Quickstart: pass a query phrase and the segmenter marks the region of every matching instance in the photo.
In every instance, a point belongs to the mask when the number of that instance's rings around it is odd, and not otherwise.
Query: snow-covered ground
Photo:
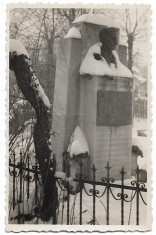
[[[137,131],[140,130],[147,130],[147,119],[134,118],[133,121],[132,136],[137,136]]]
[[[147,137],[137,136],[137,130],[147,130],[147,124],[146,120],[141,120],[135,119],[133,123],[133,145],[137,145],[143,152],[146,159],[147,157],[146,153],[147,147]],[[83,224],[87,224],[91,222],[93,218],[93,197],[86,194],[83,189],[82,204],[82,220]],[[121,201],[113,198],[110,193],[110,224],[115,225],[119,225],[121,222]],[[106,225],[106,192],[105,195],[100,198],[96,198],[96,224],[102,225]],[[70,224],[79,224],[79,215],[80,195],[79,193],[75,195],[70,195]],[[136,197],[132,200],[132,205],[129,201],[124,203],[124,218],[125,224],[126,226],[130,220],[130,225],[136,225]],[[62,192],[59,187],[59,197],[58,220],[58,224],[67,224],[67,201],[62,200],[67,194]],[[30,199],[26,201],[26,189],[25,192],[25,201],[21,205],[21,212],[26,213],[33,213],[34,203],[34,183],[30,183]],[[147,207],[142,201],[140,197],[140,201],[139,205],[140,209],[139,216],[140,220],[140,224],[146,224],[147,218]],[[40,224],[44,224],[46,223],[35,217],[32,221],[26,223],[36,224],[36,223]],[[18,207],[16,207],[14,211],[10,211],[11,218],[18,215]],[[116,198],[117,194],[121,192],[121,189],[112,188],[113,193]],[[130,200],[133,192],[129,190],[125,190],[125,192],[128,196],[127,200]],[[99,195],[101,195],[104,190],[104,186],[97,186],[96,189],[99,190]],[[124,183],[126,185],[131,185],[131,181],[135,179],[133,178],[131,179],[126,179]],[[91,188],[93,187],[88,184],[84,184],[88,193]],[[142,193],[145,203],[147,200],[146,193]],[[10,177],[10,189],[12,189],[12,177]],[[12,198],[12,190],[10,190],[10,202]],[[11,223],[17,223],[17,220],[12,220]],[[52,221],[48,221],[47,224],[52,224]],[[117,184],[122,184],[118,180]]]
[[[82,200],[82,224],[88,224],[92,221],[93,217],[93,197],[86,194],[83,189]],[[118,201],[113,198],[110,193],[110,204],[109,202],[110,210],[110,225],[121,225],[121,202],[119,199]],[[75,195],[70,195],[70,224],[79,224],[79,220],[80,212],[79,214],[80,206],[80,195],[79,193]],[[124,224],[128,226],[128,221],[130,225],[136,225],[136,195],[131,204],[130,202],[124,202]],[[106,225],[106,193],[100,198],[96,198],[96,224],[101,225]],[[59,187],[59,206],[57,214],[58,224],[67,224],[67,202],[62,199],[66,196],[66,192],[61,191]],[[26,201],[20,205],[21,213],[25,214],[32,213],[33,215],[34,199],[34,190],[31,186],[31,195],[29,200],[24,200]],[[146,224],[147,216],[146,217],[147,210],[147,206],[143,204],[143,203],[140,197],[139,210],[140,208],[139,215],[139,221],[140,225]],[[52,223],[52,221],[44,222],[39,219],[35,217],[32,221],[24,223],[34,224],[38,223],[42,224],[48,223],[46,224]],[[121,192],[121,189],[112,188],[112,192],[117,199],[117,194]],[[125,190],[125,192],[128,196],[127,200],[130,200],[134,192],[129,190]],[[101,186],[97,186],[96,189],[100,191],[98,195],[100,195],[104,192],[105,187]],[[11,213],[13,218],[18,215],[18,207]],[[88,193],[92,186],[93,185],[85,184],[85,187]],[[125,185],[129,185],[134,178],[125,180]],[[146,193],[142,193],[143,197],[146,203],[147,198],[146,197]],[[17,220],[12,220],[11,223],[17,223]],[[122,184],[119,180],[116,184]]]
[[[143,154],[143,159],[142,157],[138,157],[138,161],[137,162],[139,166],[140,169],[148,171],[147,170],[147,161],[148,155],[147,157],[148,151],[148,146],[147,137],[143,136],[138,136],[138,130],[146,131],[144,132],[147,133],[147,120],[145,119],[139,119],[135,118],[133,121],[132,138],[132,145],[134,146],[138,146],[140,150],[141,150]]]
[[[88,224],[92,221],[93,217],[93,197],[91,196],[86,195],[86,194],[83,189],[83,194],[82,199],[83,197],[82,210],[82,224]],[[121,223],[121,202],[119,199],[118,201],[113,198],[111,194],[110,195],[110,224],[113,225],[120,225]],[[96,224],[101,225],[105,225],[106,223],[106,192],[104,196],[100,198],[96,198]],[[70,198],[70,223],[77,224],[79,224],[79,217],[80,215],[79,210],[80,194],[76,194],[78,195],[71,195]],[[130,216],[130,225],[135,225],[136,223],[136,196],[133,200],[132,204],[129,202],[125,202],[124,207],[124,215],[125,225],[128,225],[129,218]],[[67,220],[67,203],[64,203],[64,210],[62,206],[63,204],[61,201],[59,208],[58,220],[58,224],[66,224]],[[140,198],[140,224],[146,224],[146,212],[147,206],[143,204],[143,203]],[[131,196],[134,192],[133,192],[129,190],[125,190],[125,193],[129,195],[128,196],[127,200],[130,200]],[[112,188],[113,193],[117,198],[117,194],[122,191],[119,189]],[[99,186],[95,188],[100,191],[99,195],[101,195],[104,190],[104,186]],[[89,189],[93,187],[87,183],[85,186],[87,190],[89,193]],[[130,180],[126,180],[125,183],[126,185],[130,185]],[[145,200],[146,202],[146,193],[142,193]],[[62,209],[63,211],[63,222],[62,219]]]

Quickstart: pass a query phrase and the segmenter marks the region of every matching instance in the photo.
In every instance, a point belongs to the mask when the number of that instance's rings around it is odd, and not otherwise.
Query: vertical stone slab
[[[89,147],[90,153],[90,166],[94,163],[97,169],[98,169],[96,173],[97,180],[101,180],[101,177],[105,175],[104,168],[109,160],[112,167],[111,176],[119,180],[121,167],[124,166],[125,170],[127,173],[125,177],[129,178],[131,174],[131,150],[132,128],[132,100],[130,95],[132,87],[129,78],[123,78],[117,77],[112,80],[107,76],[101,77],[97,76],[93,76],[89,80],[87,75],[83,75],[80,79],[80,103],[79,120],[79,124],[85,135],[87,139]],[[117,113],[113,113],[113,109],[111,114],[118,118],[117,123],[115,119],[110,120],[105,119],[103,124],[97,125],[97,117],[98,95],[97,95],[99,91],[104,92],[109,95],[114,93],[113,97],[118,97],[120,95],[128,96],[129,112],[130,118],[129,116],[127,121],[124,117],[120,122],[118,116],[122,115],[126,117],[127,113],[126,109],[120,114],[119,112],[121,109],[118,103]],[[111,106],[113,101],[112,99],[109,103],[107,99],[107,106]],[[107,111],[107,107],[104,111],[101,106],[101,112]]]
[[[53,132],[56,132],[55,136],[52,139],[52,143],[54,151],[56,155],[59,170],[62,170],[62,153],[67,150],[67,146],[69,142],[70,137],[75,127],[77,122],[77,118],[79,94],[78,86],[79,80],[80,53],[81,49],[81,40],[77,39],[64,39],[59,41],[57,53],[56,73],[55,84],[54,100],[53,115],[52,128]]]
[[[119,171],[120,171],[122,164],[127,172],[126,177],[130,177],[131,171],[131,149],[132,115],[131,85],[128,78],[122,78],[118,77],[111,80],[107,76],[102,77],[87,75],[81,75],[80,78],[80,99],[79,120],[79,124],[85,135],[87,139],[89,147],[90,153],[90,166],[94,163],[97,169],[97,179],[101,181],[101,178],[104,174],[104,170],[108,160],[109,160],[112,167],[112,173],[111,175],[117,179],[121,177]],[[81,62],[82,62],[89,48],[96,43],[99,42],[99,31],[106,26],[93,24],[82,22],[81,25],[82,49],[81,56]],[[110,116],[106,118],[108,114],[106,112],[105,117],[103,124],[98,125],[97,115],[98,107],[98,91],[105,92],[106,96],[115,97],[115,100],[106,101],[108,105],[104,108],[108,110],[101,110],[105,112],[109,110],[110,103],[114,104],[112,112],[113,117]],[[127,47],[118,44],[116,50],[122,63],[127,67]],[[121,100],[124,95],[127,100],[127,105],[130,107],[125,107],[124,114],[121,110],[124,109],[124,101],[122,106],[115,102],[117,98]],[[123,117],[120,121],[120,115],[123,115]],[[116,105],[118,107],[116,110]]]
[[[125,65],[127,67],[128,67],[127,54],[127,46],[123,45],[119,45],[119,56],[121,63]]]
[[[85,76],[80,76],[80,95],[79,114],[79,125],[85,135],[86,138],[88,143],[90,154],[91,164],[93,163],[95,154],[95,148],[94,150],[95,142],[96,122],[96,115],[97,87],[97,80],[92,78],[91,81],[86,74],[86,76],[84,75]]]

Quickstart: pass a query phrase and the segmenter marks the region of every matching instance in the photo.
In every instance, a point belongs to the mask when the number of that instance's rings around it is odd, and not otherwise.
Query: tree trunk
[[[31,67],[30,61],[26,55],[16,55],[16,53],[10,53],[9,60],[9,68],[14,72],[16,77],[17,83],[23,94],[28,101],[36,111],[36,123],[34,127],[34,141],[36,156],[39,163],[43,185],[43,189],[44,193],[43,200],[40,213],[42,220],[47,221],[55,214],[57,205],[57,193],[56,184],[54,176],[55,172],[55,161],[53,157],[52,148],[50,139],[50,135],[51,127],[52,117],[50,109],[46,104],[42,96],[40,96],[37,87],[39,83]]]
[[[132,34],[131,34],[129,35],[128,36],[128,42],[127,40],[128,44],[128,67],[132,72],[133,60],[133,44],[134,38]]]

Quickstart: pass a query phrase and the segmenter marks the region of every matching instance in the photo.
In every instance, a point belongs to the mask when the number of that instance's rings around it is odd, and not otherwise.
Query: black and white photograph
[[[7,180],[7,212],[6,225],[7,231],[61,231],[136,231],[146,231],[151,229],[152,218],[151,195],[151,66],[151,9],[149,5],[74,5],[39,5],[20,4],[16,5],[8,5],[7,14],[8,31],[7,35],[8,73],[8,105]]]

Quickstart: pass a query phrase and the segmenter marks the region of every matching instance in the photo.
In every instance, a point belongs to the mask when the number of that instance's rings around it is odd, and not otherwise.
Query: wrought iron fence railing
[[[116,201],[120,202],[120,212],[118,212],[121,216],[120,221],[121,225],[125,225],[125,203],[132,203],[133,200],[136,204],[136,225],[139,225],[140,211],[140,201],[144,206],[148,206],[142,194],[147,192],[146,184],[140,181],[140,170],[137,166],[136,173],[136,178],[130,182],[130,185],[125,185],[125,172],[123,166],[120,172],[120,183],[116,183],[114,178],[110,177],[110,173],[111,167],[108,162],[105,168],[106,172],[106,177],[103,177],[100,182],[96,180],[96,169],[94,163],[91,169],[92,173],[92,180],[86,178],[82,175],[83,163],[82,157],[79,166],[79,172],[72,181],[78,183],[79,187],[79,224],[82,225],[83,223],[83,198],[85,193],[88,197],[92,197],[92,220],[89,222],[94,225],[96,224],[96,200],[105,197],[106,201],[106,220],[103,224],[110,225],[110,196]],[[16,155],[14,152],[9,159],[9,172],[12,179],[12,190],[10,190],[12,195],[10,203],[10,208],[13,210],[21,203],[24,201],[24,196],[28,200],[30,196],[30,185],[34,184],[33,185],[35,192],[35,205],[38,200],[38,187],[42,185],[39,168],[36,160],[32,163],[30,159],[28,154],[27,159],[24,163],[22,153],[20,153],[19,162],[16,161]],[[70,222],[70,196],[70,188],[71,186],[69,181],[57,176],[55,178],[58,188],[64,192],[66,192],[66,225],[72,224]],[[57,218],[58,214],[56,207],[55,222],[57,224]],[[87,183],[91,186],[89,190],[85,187]],[[116,193],[112,192],[114,188],[120,190]],[[128,195],[127,190],[131,192],[131,196]],[[101,186],[102,191],[97,188],[97,187]],[[17,218],[20,218],[20,210]],[[15,191],[18,187],[18,193]],[[67,180],[69,175],[67,173]],[[37,214],[33,217],[40,215]],[[20,223],[20,220],[17,222]]]

